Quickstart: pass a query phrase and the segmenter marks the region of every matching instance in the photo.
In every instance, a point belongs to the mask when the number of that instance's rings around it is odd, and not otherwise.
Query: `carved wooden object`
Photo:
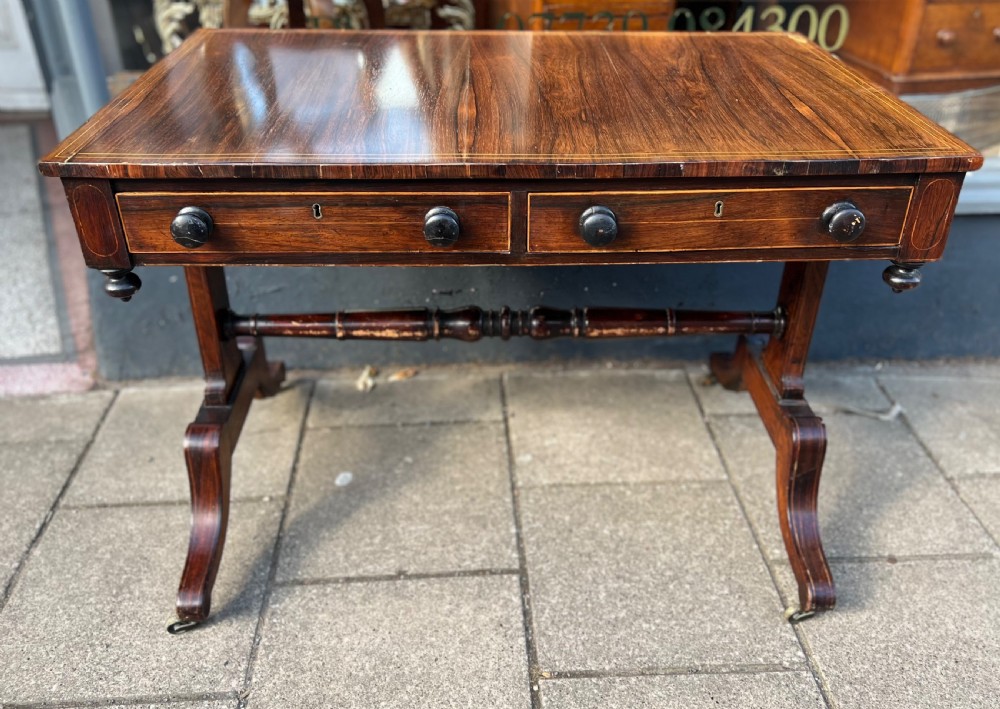
[[[232,455],[253,397],[275,395],[285,377],[283,365],[267,363],[263,342],[257,338],[238,339],[223,334],[220,316],[228,311],[228,299],[222,268],[188,267],[186,273],[194,319],[206,375],[205,400],[195,420],[188,426],[184,441],[192,501],[192,527],[187,558],[183,572],[177,602],[177,613],[181,623],[170,626],[173,632],[187,628],[191,622],[205,620],[210,610],[212,589],[221,559],[227,529]]]
[[[201,31],[193,36],[41,161],[42,173],[63,178],[88,266],[106,271],[111,295],[130,297],[138,286],[133,266],[184,265],[206,380],[205,402],[188,431],[185,447],[195,517],[178,599],[179,631],[206,618],[225,539],[232,453],[252,397],[276,392],[284,373],[264,355],[263,336],[428,340],[439,339],[666,336],[693,333],[740,334],[736,353],[712,357],[712,371],[725,386],[748,388],[775,446],[779,521],[800,594],[796,618],[834,605],[836,594],[819,535],[816,507],[826,431],[805,400],[802,378],[829,261],[853,259],[888,260],[885,280],[897,291],[917,285],[919,265],[941,258],[964,173],[983,162],[977,152],[799,37],[773,34],[599,33],[425,33]],[[770,312],[708,312],[629,308],[411,310],[246,316],[231,313],[223,265],[573,265],[767,260],[786,263],[776,309]],[[392,101],[381,91],[379,66],[400,64]],[[751,345],[752,333],[768,340],[761,349]]]
[[[1000,83],[1000,0],[840,0],[852,19],[845,43],[838,53],[853,65],[897,93],[932,92],[951,92]]]
[[[828,262],[801,262],[786,264],[778,297],[778,306],[788,317],[787,325],[780,336],[772,337],[763,351],[753,349],[744,336],[740,338],[734,355],[714,355],[711,360],[712,371],[723,385],[731,389],[748,389],[776,449],[777,459],[776,479],[779,523],[791,566],[798,583],[800,605],[795,618],[834,606],[835,598],[833,580],[821,545],[817,508],[820,475],[826,448],[826,431],[821,419],[814,414],[804,398],[803,373],[828,267]]]
[[[336,339],[376,339],[421,341],[447,338],[473,342],[485,337],[548,339],[558,337],[572,337],[596,339],[685,335],[690,334],[771,334],[783,331],[784,319],[779,311],[763,313],[715,312],[611,308],[579,308],[568,310],[540,307],[519,311],[505,307],[497,312],[472,306],[448,311],[421,309],[393,311],[345,312],[320,314],[229,316],[225,330],[233,335],[314,337]]]

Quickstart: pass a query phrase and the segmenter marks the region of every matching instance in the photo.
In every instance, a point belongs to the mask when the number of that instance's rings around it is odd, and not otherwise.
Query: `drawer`
[[[820,247],[841,246],[827,231],[821,217],[827,206],[846,200],[853,202],[865,215],[866,227],[860,237],[848,246],[894,246],[899,240],[912,188],[905,186],[880,188],[780,189],[565,193],[538,193],[529,195],[528,252],[649,252]],[[607,246],[595,247],[584,241],[579,231],[580,215],[591,206],[608,207],[615,214],[619,236]]]
[[[302,253],[338,253],[479,252],[509,252],[510,193],[304,192],[255,192],[151,193],[118,193],[117,198],[126,240],[132,253]],[[174,242],[169,226],[180,209],[191,206],[200,208],[210,215],[214,224],[207,242],[194,250]],[[429,244],[423,233],[426,212],[442,205],[457,213],[461,232],[453,246],[443,247]]]
[[[543,0],[535,3],[529,12],[534,19],[524,16],[520,17],[527,29],[541,29],[561,31],[574,30],[605,31],[641,30],[646,31],[667,31],[670,27],[670,20],[675,8],[675,0]],[[687,18],[682,11],[678,21],[683,28]],[[507,25],[514,25],[513,21],[507,20]],[[546,20],[546,14],[551,18]]]
[[[927,5],[915,46],[912,68],[913,73],[936,72],[962,73],[969,72],[997,72],[1000,68],[1000,4],[983,2],[959,2],[955,3],[932,3]]]

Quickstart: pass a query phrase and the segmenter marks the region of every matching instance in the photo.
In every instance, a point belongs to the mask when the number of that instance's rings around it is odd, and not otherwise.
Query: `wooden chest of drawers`
[[[665,31],[670,29],[671,17],[676,5],[675,0],[494,0],[489,3],[491,28],[569,31],[573,30],[610,31]]]
[[[1000,83],[1000,2],[995,0],[842,0],[850,15],[850,28],[844,45],[838,54],[858,68],[898,93],[953,91]]]

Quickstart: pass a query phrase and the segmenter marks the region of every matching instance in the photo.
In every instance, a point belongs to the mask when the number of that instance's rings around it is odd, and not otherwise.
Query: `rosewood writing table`
[[[127,301],[141,287],[134,266],[184,265],[206,380],[204,401],[184,440],[194,516],[173,631],[205,620],[226,534],[231,457],[252,398],[276,393],[285,372],[264,356],[263,336],[423,340],[566,336],[592,338],[718,333],[740,334],[735,353],[713,356],[711,369],[723,386],[748,389],[776,448],[778,519],[800,592],[797,618],[835,605],[834,585],[820,541],[815,505],[826,444],[825,428],[804,399],[802,375],[830,260],[887,259],[884,279],[896,292],[917,286],[920,265],[942,255],[964,173],[982,165],[975,151],[799,36],[774,34],[321,32],[199,31],[41,161],[42,173],[62,178],[87,264],[107,274],[107,293]],[[776,308],[768,312],[702,312],[653,309],[412,310],[247,316],[230,311],[224,265],[491,265],[614,264],[724,261],[785,261]]]

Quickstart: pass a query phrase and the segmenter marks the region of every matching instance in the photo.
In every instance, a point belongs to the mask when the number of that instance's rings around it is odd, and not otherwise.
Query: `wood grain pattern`
[[[673,0],[490,0],[490,28],[495,28],[558,31],[665,31],[669,29],[670,19],[676,4]]]
[[[345,311],[323,314],[312,314],[232,316],[227,319],[226,331],[236,335],[325,338],[342,340],[350,339],[420,341],[450,339],[474,342],[484,337],[549,339],[557,336],[598,339],[636,337],[663,337],[694,334],[775,334],[784,328],[784,320],[775,312],[728,312],[625,308],[575,308],[568,310],[537,306],[527,310],[513,310],[508,307],[497,310],[484,310],[475,306],[449,310],[416,309],[392,311]]]
[[[713,374],[727,388],[748,390],[776,450],[776,493],[779,522],[787,554],[798,585],[800,614],[833,608],[836,602],[835,586],[822,544],[817,513],[819,487],[827,440],[825,426],[806,403],[802,378],[828,267],[828,263],[790,263],[785,266],[777,303],[785,318],[785,331],[770,338],[762,353],[742,336],[733,355],[714,355],[710,361]]]
[[[804,398],[783,398],[756,352],[741,337],[737,357],[743,364],[743,379],[774,445],[776,453],[776,492],[779,523],[789,561],[798,584],[799,612],[806,613],[833,608],[836,603],[836,592],[833,577],[823,549],[817,512],[819,488],[827,441],[826,431],[822,420],[814,414]]]
[[[752,247],[710,250],[636,251],[610,252],[606,250],[539,253],[497,253],[469,252],[452,249],[414,253],[386,252],[351,253],[327,251],[284,253],[255,252],[203,253],[198,249],[185,253],[163,252],[134,254],[135,264],[143,266],[179,265],[196,266],[255,265],[319,266],[339,265],[350,266],[554,266],[696,263],[783,262],[790,260],[896,260],[899,250],[898,245],[868,247],[837,244],[829,246],[782,248],[768,248]]]
[[[424,193],[306,191],[302,192],[259,193],[218,192],[182,194],[170,193],[120,193],[117,198],[129,247],[133,253],[186,253],[190,251],[171,239],[170,223],[180,208],[196,206],[208,211],[215,223],[209,242],[197,249],[199,253],[346,253],[385,252],[410,253],[446,251],[504,252],[509,250],[509,193],[448,192]],[[460,218],[461,234],[455,246],[443,248],[429,244],[422,233],[426,211],[443,205],[454,210]],[[318,205],[320,218],[316,218],[313,205]]]
[[[223,552],[228,524],[231,472],[232,444],[224,440],[225,428],[223,424],[194,422],[185,430],[184,453],[188,471],[191,496],[192,518],[188,552],[181,578],[176,606],[178,617],[181,621],[202,620],[208,616],[211,606],[211,594]]]
[[[191,495],[192,521],[188,551],[177,597],[176,610],[180,621],[202,621],[210,612],[212,590],[223,552],[228,520],[232,455],[253,398],[275,394],[285,375],[281,363],[268,363],[262,339],[256,338],[237,338],[222,330],[229,313],[229,299],[223,269],[190,267],[185,269],[194,323],[203,362],[206,385],[204,400],[195,420],[187,427],[184,445]]]
[[[909,188],[804,189],[778,190],[757,189],[662,192],[616,192],[529,194],[528,252],[663,251],[707,251],[745,248],[776,249],[829,247],[835,243],[820,219],[825,207],[847,198],[865,213],[867,221],[865,232],[847,247],[893,246],[898,243],[911,193]],[[595,247],[585,242],[579,234],[578,224],[582,211],[597,204],[610,208],[617,217],[618,239],[605,247]]]
[[[64,181],[64,187],[77,230],[85,262],[89,267],[103,269],[130,269],[132,265],[111,187],[106,180],[81,180],[69,179]]]
[[[478,252],[456,248],[415,251],[377,251],[351,252],[328,249],[322,240],[300,239],[300,249],[292,251],[282,245],[270,250],[274,240],[261,233],[252,250],[215,252],[200,249],[138,252],[132,256],[138,265],[166,265],[282,264],[297,265],[366,264],[393,265],[575,265],[591,263],[673,263],[709,260],[728,261],[843,259],[898,259],[899,244],[877,246],[866,244],[808,244],[808,234],[783,246],[757,230],[762,239],[736,239],[731,249],[717,243],[708,251],[671,244],[668,250],[652,251],[618,250],[527,252],[528,195],[575,193],[599,195],[626,191],[659,193],[690,192],[693,203],[706,194],[754,191],[801,193],[815,191],[816,201],[810,204],[813,211],[821,208],[820,196],[848,198],[852,195],[883,194],[882,187],[911,191],[917,178],[911,175],[638,179],[623,183],[619,180],[466,180],[386,181],[361,180],[321,181],[239,180],[119,180],[111,183],[128,202],[127,212],[142,210],[160,202],[165,194],[177,195],[172,207],[190,204],[209,193],[231,193],[239,189],[240,200],[254,209],[254,214],[241,217],[243,225],[270,219],[265,209],[257,210],[257,196],[278,193],[326,194],[365,193],[364,200],[378,199],[377,192],[397,194],[401,204],[424,194],[467,194],[473,185],[479,193],[510,193],[510,251]],[[165,210],[156,220],[141,220],[157,232],[147,238],[172,250],[166,226],[173,215]],[[769,228],[789,234],[773,221]],[[406,242],[399,235],[385,244]],[[792,218],[812,219],[808,215],[788,214]],[[865,201],[871,216],[879,217]],[[731,207],[724,213],[733,216]],[[141,205],[148,196],[149,205]],[[296,239],[293,229],[289,239]]]
[[[176,609],[186,625],[206,618],[226,532],[231,457],[252,397],[274,393],[284,375],[281,365],[267,363],[260,335],[411,339],[524,335],[613,337],[714,332],[771,333],[766,349],[758,356],[742,338],[734,355],[713,358],[713,371],[728,387],[747,386],[776,448],[779,519],[804,611],[833,607],[836,598],[816,519],[816,500],[826,444],[825,428],[805,403],[802,376],[830,260],[883,257],[903,263],[889,280],[915,284],[911,265],[941,257],[963,173],[983,163],[974,150],[797,36],[765,34],[274,32],[199,32],[89,121],[39,164],[43,173],[64,178],[88,263],[121,274],[135,263],[184,265],[206,380],[205,400],[185,442],[195,519]],[[402,311],[242,317],[230,313],[223,264],[512,265],[701,262],[788,260],[774,313],[682,313],[636,309]],[[584,244],[577,231],[581,211],[597,204],[611,207],[621,218],[620,240],[600,249]],[[850,200],[865,213],[868,227],[856,242],[840,244],[824,232],[823,209]],[[454,247],[428,247],[422,229],[425,212],[440,205],[456,210],[463,231]],[[175,245],[169,230],[177,211],[190,205],[210,212],[188,212],[174,230],[195,249]],[[861,222],[853,207],[839,208],[845,233]],[[615,227],[599,220],[587,234],[597,244]],[[452,215],[445,213],[439,239],[453,237]]]
[[[763,364],[775,386],[780,399],[802,399],[804,391],[803,375],[829,266],[828,262],[791,263],[786,264],[779,289],[777,304],[787,319],[787,325],[780,338],[772,338],[763,352],[762,357]]]
[[[192,518],[188,550],[177,596],[176,611],[180,621],[203,621],[210,614],[212,591],[223,553],[228,523],[232,457],[253,398],[275,394],[285,376],[283,367],[277,363],[268,363],[262,341],[252,337],[239,342],[241,362],[238,376],[226,399],[218,403],[212,403],[207,396],[196,417],[186,430],[184,445],[191,495]]]
[[[943,253],[953,218],[963,178],[963,175],[924,175],[919,179],[914,196],[914,207],[908,216],[899,254],[894,260],[900,262],[916,264],[939,259]]]
[[[224,272],[221,268],[210,268],[188,267],[185,272],[194,323],[206,381],[205,400],[206,405],[223,405],[228,401],[243,364],[243,357],[234,338],[225,337],[223,331],[224,318],[230,307]]]
[[[196,178],[357,179],[659,177],[878,174],[976,169],[982,158],[972,149],[901,102],[856,76],[828,54],[796,35],[725,33],[699,35],[687,33],[355,32],[218,30],[198,32],[41,161],[45,175],[121,178]]]

